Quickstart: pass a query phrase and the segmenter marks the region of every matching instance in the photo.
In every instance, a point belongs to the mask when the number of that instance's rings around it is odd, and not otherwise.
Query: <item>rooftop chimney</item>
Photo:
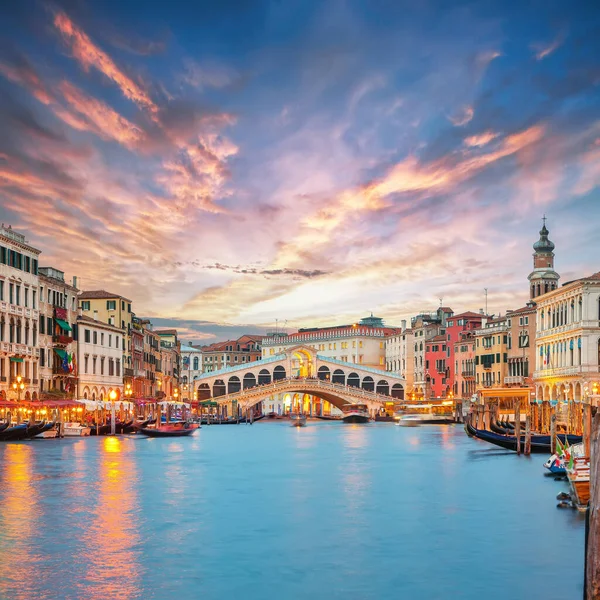
[[[73,278],[72,283],[73,287],[77,288],[78,280],[77,281],[77,276],[73,276]]]
[[[98,312],[99,311],[95,310],[93,312],[93,319],[96,320],[98,319]]]
[[[402,331],[405,331],[406,329],[407,321],[405,320],[401,320],[401,325]]]

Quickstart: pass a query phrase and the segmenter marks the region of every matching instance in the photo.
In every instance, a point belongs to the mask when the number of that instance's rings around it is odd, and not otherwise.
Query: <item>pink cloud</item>
[[[453,116],[448,117],[454,126],[463,126],[470,122],[474,115],[474,110],[472,106],[464,106]]]
[[[486,145],[493,140],[497,138],[500,134],[490,131],[485,131],[485,132],[467,137],[464,141],[467,146],[474,147],[478,147]]]
[[[157,112],[158,108],[154,103],[145,89],[119,69],[110,56],[93,43],[87,34],[75,25],[64,12],[57,12],[54,18],[54,24],[73,52],[73,56],[80,64],[84,70],[88,71],[90,67],[94,67],[117,85],[121,90],[124,96],[137,104],[153,113]]]

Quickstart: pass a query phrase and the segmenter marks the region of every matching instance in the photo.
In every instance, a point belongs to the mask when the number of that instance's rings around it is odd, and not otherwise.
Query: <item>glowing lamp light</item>
[[[117,397],[117,393],[115,390],[111,390],[109,394],[109,399],[113,402],[115,401]]]

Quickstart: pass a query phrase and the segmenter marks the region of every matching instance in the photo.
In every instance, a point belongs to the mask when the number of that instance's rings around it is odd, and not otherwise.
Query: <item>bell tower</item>
[[[543,220],[543,226],[539,233],[541,238],[534,244],[533,264],[534,269],[528,277],[530,284],[530,298],[533,300],[539,296],[557,288],[560,276],[554,269],[554,255],[555,244],[548,239],[549,232],[546,226],[546,218],[544,215]]]

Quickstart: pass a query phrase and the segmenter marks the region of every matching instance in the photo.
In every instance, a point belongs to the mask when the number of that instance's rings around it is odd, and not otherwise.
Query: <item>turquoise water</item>
[[[582,597],[584,521],[576,512],[557,510],[555,496],[566,486],[542,475],[544,457],[520,458],[466,437],[460,427],[401,428],[391,424],[348,425],[318,421],[298,430],[283,422],[261,422],[251,425],[204,427],[191,438],[173,440],[132,437],[47,440],[0,444],[0,598],[201,598],[288,599],[300,598],[521,599],[569,600]]]

